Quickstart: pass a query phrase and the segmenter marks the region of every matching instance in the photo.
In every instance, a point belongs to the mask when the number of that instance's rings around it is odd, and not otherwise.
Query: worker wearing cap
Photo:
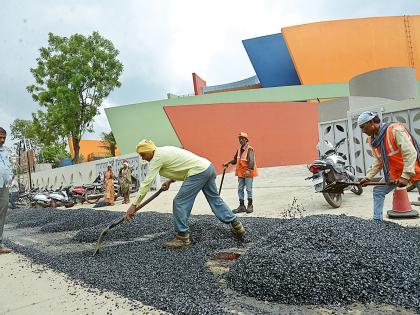
[[[236,165],[235,175],[238,176],[238,187],[239,207],[232,212],[236,213],[245,212],[249,213],[253,213],[253,194],[252,190],[253,184],[253,178],[258,175],[257,168],[255,160],[255,156],[254,149],[248,143],[248,134],[244,132],[240,132],[238,135],[238,138],[240,146],[235,153],[234,158],[230,161],[222,165],[226,168],[229,164]],[[244,193],[244,188],[246,188],[248,200],[248,204],[245,208]]]
[[[158,174],[169,179],[161,185],[165,190],[169,189],[172,182],[179,181],[184,181],[173,202],[173,217],[176,234],[173,240],[163,244],[164,247],[171,248],[181,248],[190,245],[190,232],[187,222],[191,212],[195,198],[200,191],[202,190],[215,216],[221,221],[232,226],[231,232],[236,236],[240,237],[244,234],[245,230],[243,226],[239,221],[231,210],[218,194],[215,181],[216,175],[214,165],[206,159],[186,150],[171,146],[156,147],[152,141],[144,139],[139,142],[136,149],[142,159],[149,162],[149,166],[146,177],[142,183],[132,205],[130,206],[125,215],[125,220],[131,220],[136,212],[136,208],[141,202],[152,185],[154,179]]]
[[[415,139],[402,123],[383,123],[375,112],[366,111],[362,113],[358,118],[358,124],[364,134],[369,136],[368,140],[372,150],[374,161],[365,178],[361,180],[362,185],[370,180],[383,169],[384,178],[381,180],[391,184],[384,186],[377,186],[373,188],[374,209],[373,218],[379,220],[383,220],[383,208],[385,195],[394,190],[396,186],[404,187],[410,182],[415,182],[417,185],[420,178],[419,147]]]

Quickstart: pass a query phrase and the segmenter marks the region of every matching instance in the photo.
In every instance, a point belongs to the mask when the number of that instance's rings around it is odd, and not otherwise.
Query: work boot
[[[0,247],[0,254],[7,254],[12,252],[12,250],[8,248],[4,247]]]
[[[252,198],[248,198],[248,205],[246,211],[248,213],[252,213],[253,211],[253,202]]]
[[[231,221],[231,230],[234,235],[235,236],[239,238],[242,237],[245,232],[245,230],[242,224],[239,220],[235,219],[232,223]]]
[[[238,214],[236,213],[246,212],[247,209],[246,209],[245,205],[244,200],[239,200],[240,204],[239,207],[233,210],[233,213]]]
[[[175,238],[172,240],[161,245],[164,246],[162,247],[174,249],[177,248],[183,248],[188,246],[191,245],[190,236],[190,234],[186,232],[184,233],[176,233]]]

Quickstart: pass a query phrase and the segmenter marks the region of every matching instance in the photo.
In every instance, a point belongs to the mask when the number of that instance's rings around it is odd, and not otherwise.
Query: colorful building
[[[349,81],[359,74],[382,68],[397,67],[410,67],[416,70],[416,79],[420,80],[420,15],[365,18],[319,22],[283,28],[280,33],[244,40],[243,45],[255,72],[255,76],[227,84],[207,86],[206,81],[197,74],[193,73],[194,96],[181,97],[109,108],[105,111],[117,142],[123,154],[133,152],[136,144],[142,138],[151,138],[158,146],[171,145],[185,148],[210,159],[220,171],[222,162],[230,159],[238,146],[237,135],[242,130],[249,134],[251,143],[255,147],[259,166],[263,167],[307,163],[317,156],[316,145],[318,141],[318,110],[314,100],[319,101],[349,96]]]

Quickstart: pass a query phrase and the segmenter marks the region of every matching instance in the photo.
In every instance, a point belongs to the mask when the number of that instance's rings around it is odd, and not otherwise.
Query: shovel
[[[325,186],[322,192],[331,193],[343,193],[343,191],[346,187],[351,186],[363,186],[358,182],[334,182]],[[367,182],[362,185],[364,186],[383,186],[392,184],[393,183],[381,182]]]
[[[108,234],[109,230],[124,222],[124,217],[114,221],[107,226],[101,233],[98,239],[93,255],[94,256],[98,253],[101,246],[103,240],[106,235]],[[138,206],[136,207],[136,211],[140,209],[146,205],[154,199],[163,191],[164,191],[163,187],[162,187],[150,197]]]
[[[227,167],[228,166],[224,166],[223,168],[223,172],[221,181],[218,194],[219,194],[220,197],[223,182],[225,175]]]

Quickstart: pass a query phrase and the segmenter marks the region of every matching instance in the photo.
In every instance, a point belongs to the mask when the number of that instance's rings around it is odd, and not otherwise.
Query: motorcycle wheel
[[[341,206],[342,202],[342,194],[329,193],[323,192],[323,195],[326,201],[334,208],[338,208]]]
[[[363,192],[363,188],[360,186],[351,186],[350,189],[350,191],[357,195],[361,195]]]
[[[20,198],[16,201],[16,205],[20,208],[30,208],[31,206],[31,202],[29,198],[27,197],[22,197],[24,198]]]
[[[91,204],[96,204],[103,195],[104,194],[98,194],[96,190],[97,189],[89,189],[91,190],[87,190],[85,196],[87,202]]]

